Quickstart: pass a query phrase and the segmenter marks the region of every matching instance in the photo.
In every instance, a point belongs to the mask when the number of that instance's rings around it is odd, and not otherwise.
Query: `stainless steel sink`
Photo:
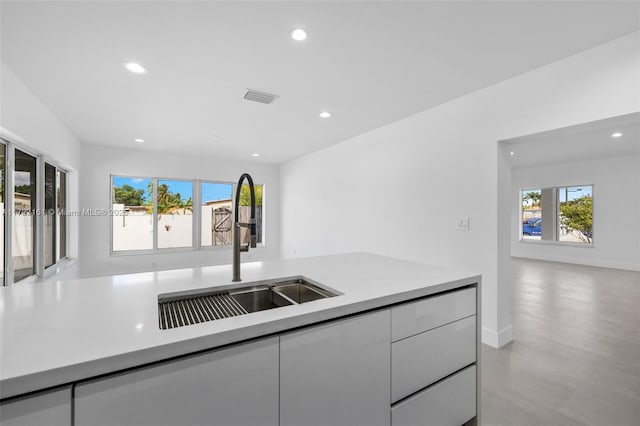
[[[239,292],[230,294],[232,298],[236,300],[245,310],[248,313],[260,311],[290,305],[293,303],[272,288],[274,287],[263,287],[261,288],[255,287]]]
[[[273,288],[274,291],[284,296],[288,299],[298,304],[334,296],[335,294],[321,288],[308,282],[303,279],[296,279],[290,281],[276,284]]]
[[[277,308],[310,302],[339,295],[339,293],[301,276],[287,278],[248,283],[241,287],[234,285],[222,288],[180,292],[158,295],[159,328],[164,329],[173,328],[257,312]]]

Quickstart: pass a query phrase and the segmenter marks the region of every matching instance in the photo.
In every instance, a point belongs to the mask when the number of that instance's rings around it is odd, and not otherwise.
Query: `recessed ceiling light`
[[[511,151],[509,154],[509,155],[514,156],[515,154],[515,152]]]
[[[253,153],[252,156],[254,157],[258,157],[261,155],[258,153]]]
[[[623,134],[619,132],[616,132],[610,135],[612,136],[610,137],[614,138],[618,138],[622,136]]]
[[[290,33],[291,38],[296,41],[302,41],[306,40],[308,36],[308,32],[305,29],[301,28],[294,28]]]
[[[137,138],[133,140],[136,142],[139,143],[144,143],[144,139],[138,138]]]
[[[327,118],[331,117],[331,113],[327,111],[324,111],[319,114],[319,116],[322,118]]]
[[[124,66],[131,72],[138,74],[144,74],[148,73],[148,69],[141,65],[141,64],[130,62],[132,63],[125,63]]]

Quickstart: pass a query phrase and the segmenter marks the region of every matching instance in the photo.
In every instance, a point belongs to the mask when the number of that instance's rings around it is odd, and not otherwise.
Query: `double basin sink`
[[[336,296],[340,294],[332,290],[301,276],[293,277],[248,284],[241,287],[235,286],[229,286],[223,289],[191,291],[165,294],[158,296],[159,328],[166,329],[178,327],[237,316],[265,310],[300,304]]]

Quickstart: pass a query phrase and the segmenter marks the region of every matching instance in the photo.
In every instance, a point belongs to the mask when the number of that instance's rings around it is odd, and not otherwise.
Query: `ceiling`
[[[503,150],[508,156],[509,162],[512,168],[520,168],[579,161],[610,157],[633,155],[640,155],[640,113],[626,115],[520,137],[503,141]],[[613,133],[621,133],[621,137],[613,138]]]
[[[166,151],[272,163],[280,163],[320,149],[532,69],[640,29],[640,2],[275,2],[175,2],[163,1],[95,2],[1,2],[1,60],[85,143],[149,150]],[[272,105],[253,103],[242,99],[247,87],[280,95]],[[294,42],[288,32],[298,24],[310,31],[306,42]],[[139,62],[150,70],[146,75],[133,75],[124,69],[123,62]],[[317,115],[325,109],[334,114],[327,120]],[[134,138],[146,140],[136,145]]]

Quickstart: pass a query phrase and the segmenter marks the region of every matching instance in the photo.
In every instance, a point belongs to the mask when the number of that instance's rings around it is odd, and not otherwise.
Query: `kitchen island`
[[[174,424],[275,425],[335,424],[340,425],[410,425],[426,419],[438,424],[460,424],[477,419],[477,369],[480,281],[479,275],[362,253],[242,264],[242,283],[231,283],[231,265],[88,278],[63,282],[17,285],[1,289],[0,415],[3,425],[21,424],[108,425],[118,424],[153,425]],[[246,285],[250,283],[300,275],[338,293],[335,297],[175,328],[161,330],[158,312],[158,295],[189,290]]]

